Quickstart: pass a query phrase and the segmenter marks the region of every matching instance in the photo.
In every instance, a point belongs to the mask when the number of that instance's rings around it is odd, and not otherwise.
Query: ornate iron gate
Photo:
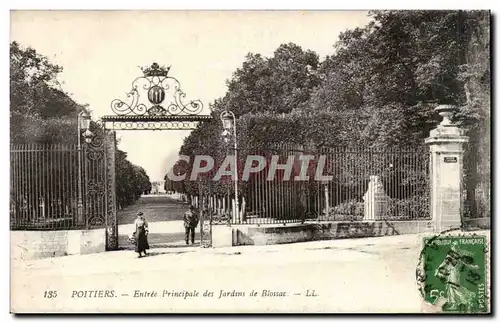
[[[118,234],[116,204],[115,175],[115,132],[106,130],[102,136],[96,136],[93,140],[88,143],[84,144],[84,160],[82,172],[82,193],[83,203],[82,218],[86,223],[86,228],[106,228],[106,250],[116,250],[118,247]]]
[[[91,214],[90,218],[105,222],[107,235],[106,242],[108,249],[116,249],[118,245],[118,231],[116,215],[114,166],[115,136],[114,130],[194,130],[200,122],[212,119],[211,112],[205,111],[203,103],[199,100],[192,100],[184,102],[185,96],[177,79],[169,75],[170,67],[164,67],[154,62],[150,67],[142,68],[143,75],[136,78],[132,83],[132,89],[127,95],[128,103],[118,98],[111,101],[111,109],[115,115],[106,115],[101,118],[102,128],[106,133],[104,142],[88,146],[89,153],[98,155],[102,153],[103,159],[102,163],[104,171],[96,185],[99,192],[104,191],[104,199],[100,202],[105,204],[106,210],[104,218]],[[91,195],[85,195],[91,200]]]

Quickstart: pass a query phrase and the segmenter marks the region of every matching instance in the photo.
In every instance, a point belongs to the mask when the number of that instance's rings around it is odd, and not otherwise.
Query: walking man
[[[194,206],[190,205],[189,210],[185,212],[183,217],[185,230],[185,239],[187,246],[189,243],[189,238],[191,238],[191,243],[194,244],[195,236],[195,228],[196,228],[199,221],[199,219],[198,215],[195,210]]]

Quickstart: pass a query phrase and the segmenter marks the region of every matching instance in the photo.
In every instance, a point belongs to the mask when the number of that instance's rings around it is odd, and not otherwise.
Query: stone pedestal
[[[212,228],[212,247],[214,248],[229,247],[233,246],[233,230],[232,228],[225,225],[213,225]]]
[[[364,201],[364,221],[374,221],[379,220],[383,218],[387,211],[388,201],[388,197],[385,192],[382,184],[378,176],[370,176],[370,180],[367,191],[363,197]]]
[[[430,165],[431,213],[432,219],[435,225],[435,231],[440,232],[448,229],[461,227],[462,197],[462,188],[464,143],[468,142],[468,137],[464,136],[462,130],[452,123],[450,119],[455,111],[455,107],[447,105],[441,105],[435,109],[444,119],[438,127],[430,132],[430,136],[424,141],[430,146]]]

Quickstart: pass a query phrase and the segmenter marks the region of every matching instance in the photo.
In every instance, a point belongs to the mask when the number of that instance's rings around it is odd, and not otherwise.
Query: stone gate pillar
[[[118,225],[117,221],[116,198],[115,166],[116,137],[116,132],[110,131],[105,133],[105,140],[104,144],[105,152],[105,164],[106,173],[105,171],[106,199],[106,212],[105,216],[106,230],[106,250],[118,250]]]
[[[462,186],[463,166],[464,144],[468,141],[468,137],[463,135],[463,130],[452,123],[450,119],[456,111],[456,107],[449,105],[441,105],[434,109],[443,119],[436,129],[430,131],[430,135],[424,142],[430,146],[430,178],[431,200],[431,214],[435,231],[440,232],[452,228],[458,228],[461,226],[462,198]]]

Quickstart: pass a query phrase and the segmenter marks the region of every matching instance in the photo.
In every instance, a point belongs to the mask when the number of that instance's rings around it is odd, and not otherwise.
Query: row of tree
[[[225,96],[214,101],[212,105],[214,121],[202,124],[186,138],[178,154],[187,155],[201,153],[213,156],[225,155],[226,151],[220,135],[222,131],[218,116],[222,110],[229,109],[238,117],[238,143],[242,150],[254,147],[267,147],[280,143],[294,143],[303,145],[312,142],[317,148],[341,146],[374,147],[378,149],[389,147],[415,148],[422,145],[424,139],[440,120],[433,109],[438,104],[453,104],[460,108],[456,118],[471,139],[469,154],[482,156],[475,174],[468,179],[489,183],[490,177],[490,64],[489,58],[490,17],[488,11],[378,11],[370,13],[372,20],[367,26],[343,32],[333,47],[332,54],[321,61],[316,53],[291,43],[280,45],[271,58],[252,53],[248,54],[242,65],[227,82],[228,89]],[[188,194],[197,194],[200,185],[187,181],[169,185]]]
[[[52,63],[45,57],[36,52],[33,48],[23,48],[16,42],[11,42],[10,47],[10,144],[39,144],[43,145],[62,144],[76,146],[78,136],[77,123],[77,115],[83,110],[88,110],[88,106],[77,103],[62,89],[57,79],[58,74],[62,71],[62,67]],[[127,158],[127,154],[116,148],[115,162],[116,170],[116,185],[117,203],[121,207],[133,204],[143,192],[151,189],[151,184],[149,178],[144,169],[131,163]],[[94,129],[95,134],[103,133]],[[95,122],[91,126],[96,127]]]

